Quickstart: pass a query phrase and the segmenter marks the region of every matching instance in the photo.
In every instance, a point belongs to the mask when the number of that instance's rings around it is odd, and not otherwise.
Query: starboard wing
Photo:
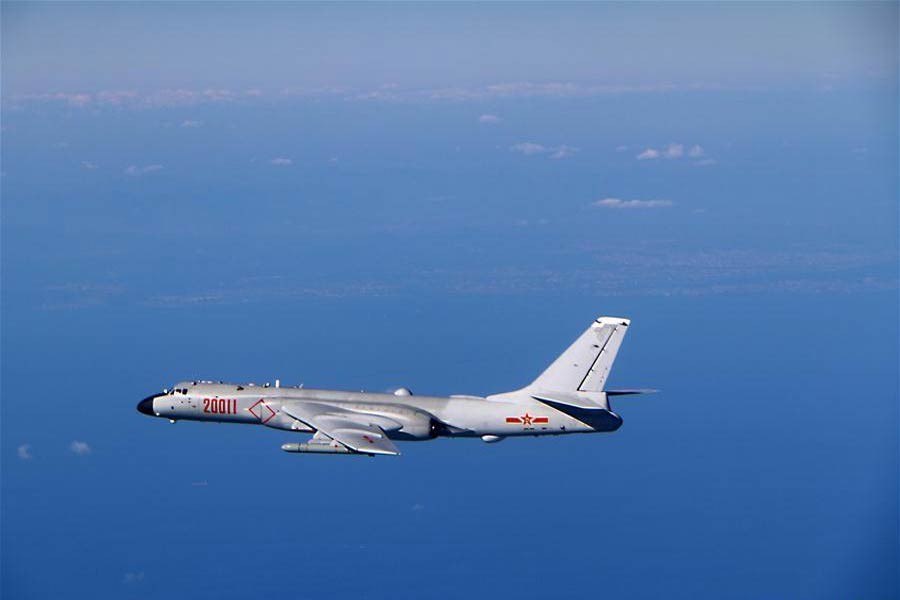
[[[365,454],[400,455],[399,450],[387,436],[385,429],[399,428],[399,424],[385,417],[350,411],[334,406],[318,403],[298,402],[283,406],[281,410],[353,451]]]

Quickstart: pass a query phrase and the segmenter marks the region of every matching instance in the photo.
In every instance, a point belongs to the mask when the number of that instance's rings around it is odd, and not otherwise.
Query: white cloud
[[[35,94],[18,96],[17,100],[32,101],[58,101],[73,107],[83,108],[90,107],[171,107],[195,105],[204,103],[233,101],[260,98],[263,94],[259,89],[250,89],[243,91],[219,89],[192,90],[188,89],[160,89],[146,93],[139,93],[135,91],[105,90],[94,93],[71,93],[61,92],[46,94]]]
[[[359,92],[347,99],[360,100],[401,101],[404,98],[390,88],[385,88],[383,85],[382,88],[374,90]]]
[[[113,106],[120,106],[126,103],[135,101],[138,97],[137,91],[113,91],[105,90],[96,94],[96,100],[98,104],[105,104]]]
[[[78,455],[83,456],[91,454],[92,450],[88,443],[81,441],[75,440],[70,445],[70,450],[74,453]]]
[[[138,106],[161,107],[186,106],[219,102],[232,102],[244,99],[261,97],[262,93],[258,90],[239,91],[227,89],[209,89],[201,90],[179,89],[165,89],[156,91],[144,96],[137,97],[135,102]]]
[[[680,159],[686,156],[693,158],[701,158],[707,155],[702,146],[694,144],[685,152],[685,145],[681,143],[675,143],[673,142],[660,149],[649,147],[635,157],[639,160],[643,160],[663,158],[668,159]]]
[[[199,127],[203,125],[203,121],[193,120],[184,120],[180,125],[180,127],[185,128],[195,128]]]
[[[657,93],[674,91],[678,89],[706,89],[709,84],[696,84],[680,87],[670,83],[658,83],[635,85],[611,85],[605,84],[591,85],[569,82],[506,82],[476,87],[438,88],[416,92],[404,92],[401,97],[422,96],[437,100],[474,100],[488,98],[513,98],[546,97],[562,98],[634,93]]]
[[[353,93],[355,89],[345,86],[331,86],[309,87],[297,87],[293,86],[281,89],[279,95],[283,97],[317,98],[321,97],[338,96],[346,96]]]
[[[92,99],[89,94],[80,94],[73,94],[63,95],[68,104],[72,106],[79,107],[84,107],[91,103]]]
[[[547,154],[551,159],[560,159],[567,158],[575,154],[579,149],[568,145],[552,146],[546,146],[532,142],[523,142],[511,146],[509,150],[528,156]]]
[[[125,174],[131,176],[140,176],[162,170],[164,166],[157,164],[150,165],[146,165],[141,167],[134,165],[129,166],[125,170]]]
[[[510,147],[510,150],[516,152],[526,155],[534,155],[549,152],[549,149],[543,145],[531,142],[521,142]]]
[[[494,124],[500,122],[501,118],[495,115],[489,114],[482,114],[478,119],[478,123],[490,124]]]
[[[636,199],[628,200],[624,200],[617,198],[609,197],[594,201],[591,205],[602,208],[625,209],[644,209],[669,207],[673,205],[673,202],[669,200],[642,200]]]
[[[551,159],[560,159],[567,158],[575,154],[578,150],[578,148],[573,147],[565,145],[562,145],[555,148],[550,156]]]
[[[98,168],[97,164],[90,161],[82,161],[81,163],[81,167],[86,170],[94,170]]]
[[[635,157],[639,160],[643,160],[654,159],[659,158],[660,154],[658,150],[651,148],[647,148]]]
[[[203,91],[204,98],[213,101],[231,100],[233,99],[238,95],[234,92],[227,89],[208,89]]]
[[[17,447],[17,454],[20,459],[24,460],[28,460],[32,459],[32,455],[30,451],[30,444],[23,444]]]
[[[670,159],[676,159],[681,158],[684,154],[684,145],[682,144],[670,143],[663,151],[663,157]]]
[[[502,83],[489,85],[484,88],[483,93],[490,96],[569,96],[576,95],[583,89],[575,83],[547,83],[515,82],[513,83]]]
[[[293,164],[292,159],[288,158],[281,157],[277,157],[270,160],[270,164],[277,166],[289,166]]]

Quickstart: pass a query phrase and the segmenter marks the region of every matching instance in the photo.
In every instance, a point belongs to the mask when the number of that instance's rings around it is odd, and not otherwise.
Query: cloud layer
[[[601,208],[622,209],[643,209],[671,207],[674,203],[669,200],[643,200],[637,199],[625,200],[618,198],[609,197],[597,200],[592,203],[593,206]]]
[[[566,145],[552,146],[547,146],[532,142],[522,142],[510,146],[510,151],[522,154],[526,156],[545,155],[552,159],[561,159],[570,157],[578,152],[578,148]]]
[[[636,155],[636,159],[642,161],[648,160],[663,159],[675,160],[687,157],[695,160],[694,164],[700,166],[710,165],[716,163],[712,158],[706,158],[706,150],[701,146],[695,143],[686,149],[686,145],[682,143],[676,143],[674,142],[660,148],[648,147]]]
[[[272,100],[295,98],[395,102],[426,101],[473,101],[489,99],[528,98],[574,98],[629,94],[666,93],[680,91],[719,91],[733,88],[716,83],[703,82],[680,85],[666,82],[629,85],[602,83],[547,82],[518,81],[497,83],[481,86],[437,87],[427,88],[403,87],[393,84],[383,84],[368,88],[347,86],[287,87],[277,90],[218,88],[195,89],[179,88],[166,88],[141,92],[135,90],[61,91],[12,95],[10,101],[20,107],[36,103],[46,104],[53,103],[80,109],[115,108],[133,108],[144,109],[193,106],[215,103],[245,103],[261,99]],[[478,119],[483,123],[497,123],[501,118],[491,114],[486,114]]]

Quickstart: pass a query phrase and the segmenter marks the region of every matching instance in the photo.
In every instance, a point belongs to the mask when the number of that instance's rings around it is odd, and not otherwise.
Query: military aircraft
[[[400,455],[394,441],[430,440],[439,437],[479,437],[486,443],[498,442],[507,437],[612,432],[621,427],[622,419],[610,409],[609,399],[614,396],[650,392],[655,390],[604,390],[604,385],[630,323],[629,319],[605,316],[599,318],[532,383],[518,390],[486,396],[453,395],[448,397],[418,396],[403,387],[391,393],[371,393],[284,387],[276,380],[275,385],[233,384],[205,381],[185,381],[142,400],[137,406],[138,412],[172,421],[185,420],[255,424],[292,432],[313,433],[312,438],[303,443],[285,443],[281,449],[287,452],[356,455]]]

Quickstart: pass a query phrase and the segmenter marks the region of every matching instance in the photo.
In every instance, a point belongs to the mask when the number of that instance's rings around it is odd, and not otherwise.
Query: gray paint
[[[309,389],[301,387],[275,387],[184,380],[165,392],[148,398],[139,404],[138,411],[174,421],[183,420],[254,424],[292,432],[316,434],[308,443],[289,443],[282,446],[284,451],[341,454],[400,454],[392,440],[412,441],[433,439],[437,437],[480,437],[489,443],[513,436],[552,435],[614,431],[622,420],[610,410],[606,393],[601,390],[630,322],[626,318],[600,317],[530,385],[522,389],[484,397],[462,396],[416,396],[402,389],[393,394]]]

